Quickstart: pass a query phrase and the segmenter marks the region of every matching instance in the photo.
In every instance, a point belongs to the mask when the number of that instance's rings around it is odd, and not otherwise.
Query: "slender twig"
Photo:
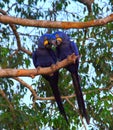
[[[33,54],[28,50],[24,49],[26,48],[21,47],[21,44],[20,37],[17,31],[15,24],[9,23],[10,26],[16,38],[18,50],[17,50],[10,56],[14,56],[13,55],[18,53],[19,49],[20,50],[28,54],[29,55]],[[0,13],[2,13],[4,15],[8,16],[6,12],[4,10],[0,9]]]
[[[83,93],[83,95],[86,95],[91,93],[95,93],[101,91],[106,91],[111,89],[113,86],[108,86],[110,87],[103,88],[99,88],[95,90],[90,90],[86,92]],[[53,97],[45,97],[47,98],[43,97],[37,97],[37,100],[55,100],[55,98]],[[72,95],[65,96],[61,96],[62,99],[67,99],[65,100],[76,97],[76,94],[72,94]],[[110,92],[111,92],[112,91],[110,91]]]
[[[24,52],[29,55],[32,55],[32,52],[22,47],[20,47],[20,50]]]
[[[77,109],[74,104],[70,101],[68,97],[65,98],[70,105],[74,108],[77,113],[79,113]]]
[[[12,78],[16,80],[19,82],[23,85],[30,90],[33,96],[33,104],[35,104],[36,99],[37,101],[37,96],[36,91],[31,87],[33,86],[31,86],[21,79],[17,77]]]
[[[10,110],[12,113],[13,119],[17,118],[16,117],[14,113],[14,107],[13,106],[7,97],[7,96],[4,91],[0,89],[0,94],[5,100],[8,104],[8,106]]]
[[[80,118],[85,129],[86,130],[87,130],[84,122],[82,116],[75,106],[69,99],[69,98],[66,97],[67,102],[72,106],[77,113],[79,113],[80,117]]]
[[[12,30],[15,35],[17,41],[18,49],[20,49],[21,45],[20,38],[16,29],[16,26],[15,25],[10,23],[11,24],[9,24]],[[0,11],[3,15],[7,15],[7,14],[4,10],[0,9]]]

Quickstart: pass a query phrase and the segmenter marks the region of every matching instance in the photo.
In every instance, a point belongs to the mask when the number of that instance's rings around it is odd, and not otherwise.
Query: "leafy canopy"
[[[84,95],[85,102],[87,106],[88,113],[92,121],[88,128],[91,129],[95,128],[100,129],[113,129],[113,113],[112,109],[113,99],[112,85],[110,79],[112,71],[113,51],[113,24],[112,22],[102,26],[92,27],[84,29],[71,29],[65,30],[61,29],[29,27],[24,27],[16,24],[16,28],[19,35],[22,47],[32,52],[37,46],[37,38],[46,32],[51,33],[57,30],[62,30],[70,35],[77,44],[79,48],[81,56],[80,64],[79,68],[79,72],[81,79],[81,84]],[[32,106],[30,98],[33,98],[31,92],[29,95],[28,89],[23,85],[19,83],[15,82],[15,80],[11,78],[0,78],[0,89],[4,91],[8,100],[8,101],[0,94],[0,129],[10,129],[8,130],[16,129],[29,129],[54,128],[58,128],[63,130],[67,127],[67,129],[78,129],[82,125],[82,121],[79,114],[76,111],[72,104],[77,108],[75,98],[69,98],[70,101],[64,100],[64,106],[67,114],[68,114],[71,125],[70,128],[68,128],[65,121],[59,112],[55,101],[51,100],[37,100],[35,107]],[[88,13],[87,6],[83,4],[76,0],[71,1],[67,0],[66,1],[62,0],[51,0],[51,2],[48,0],[17,0],[15,1],[5,0],[0,2],[0,8],[5,11],[7,15],[12,16],[30,19],[39,20],[62,21],[82,21],[82,22],[94,19],[104,18],[105,17],[113,12],[113,4],[112,0],[95,0],[92,6],[92,13],[90,14]],[[7,68],[34,68],[32,61],[31,56],[26,53],[22,51],[15,52],[18,50],[18,45],[14,34],[9,24],[0,24],[0,66],[2,69]],[[38,96],[43,97],[48,97],[52,96],[52,93],[47,82],[41,77],[39,76],[33,79],[27,79],[27,83],[31,85],[36,91]],[[70,75],[65,69],[61,69],[60,71],[59,88],[63,96],[68,96],[74,93]],[[26,102],[26,96],[28,100]],[[1,15],[3,13],[0,11]]]

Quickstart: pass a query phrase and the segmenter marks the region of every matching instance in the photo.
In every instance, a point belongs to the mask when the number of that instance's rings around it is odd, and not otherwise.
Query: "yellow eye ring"
[[[45,40],[44,42],[44,46],[45,46],[49,43],[48,40]]]
[[[59,41],[62,42],[62,38],[58,37],[58,38],[55,39]]]

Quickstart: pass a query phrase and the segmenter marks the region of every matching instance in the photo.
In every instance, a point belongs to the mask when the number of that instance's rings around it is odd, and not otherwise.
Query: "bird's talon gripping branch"
[[[56,67],[56,66],[57,65],[53,64],[50,66],[52,70],[52,72],[54,71],[55,73]],[[54,74],[54,73],[50,73],[49,76],[53,76]]]
[[[71,55],[71,59],[73,60],[73,63],[75,63],[77,59],[78,55],[77,57],[74,53]]]
[[[68,62],[72,60],[72,58],[70,54],[69,56],[68,54],[67,59]]]
[[[59,65],[59,61],[56,62],[56,67],[60,66]]]
[[[41,67],[39,66],[35,69],[37,69],[37,72],[39,72]]]
[[[75,63],[78,57],[79,56],[77,56],[73,53],[72,55],[68,55],[67,58],[67,62],[73,61],[73,63]]]
[[[31,75],[30,75],[32,79],[35,77],[32,73]]]
[[[51,73],[47,75],[52,76],[55,74]]]
[[[53,64],[51,66],[52,71],[55,71],[56,70],[56,66],[57,65]]]

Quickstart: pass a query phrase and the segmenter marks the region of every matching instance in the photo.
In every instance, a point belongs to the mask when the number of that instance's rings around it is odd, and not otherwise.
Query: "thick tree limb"
[[[17,77],[21,76],[22,78],[22,76],[27,77],[32,77],[32,78],[37,75],[44,74],[51,74],[61,68],[62,68],[67,65],[72,63],[76,63],[75,62],[78,57],[76,56],[74,55],[76,54],[73,54],[69,56],[68,55],[67,59],[62,60],[64,61],[59,62],[56,64],[49,67],[43,67],[45,68],[39,67],[36,69],[28,69],[30,70],[26,69],[0,69],[0,77]]]
[[[101,19],[93,20],[85,22],[70,22],[54,21],[39,20],[35,20],[25,19],[19,18],[8,16],[0,15],[0,22],[6,24],[15,24],[25,26],[32,26],[36,27],[49,28],[61,28],[65,29],[76,28],[84,28],[96,26],[101,26],[107,24],[109,22],[113,22],[113,14],[110,15],[106,17]]]

